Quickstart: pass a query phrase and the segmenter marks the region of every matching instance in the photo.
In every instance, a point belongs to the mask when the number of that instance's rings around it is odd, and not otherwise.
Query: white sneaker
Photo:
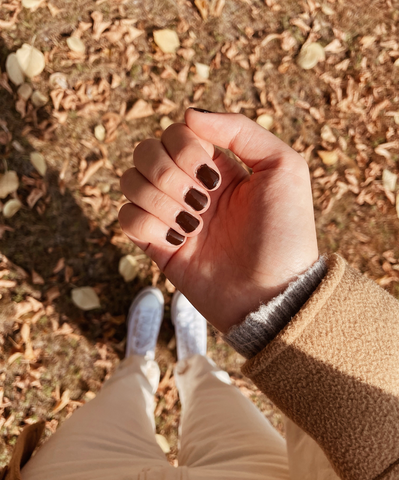
[[[173,297],[171,307],[171,318],[175,328],[177,348],[177,356],[179,361],[190,357],[197,354],[206,356],[207,346],[207,321],[194,307],[181,292],[176,291]]]
[[[147,287],[140,291],[133,301],[130,307],[127,319],[128,327],[125,358],[134,355],[138,355],[147,356],[148,359],[154,360],[155,356],[155,350],[158,336],[163,317],[164,307],[164,299],[162,293],[158,288],[152,287]]]

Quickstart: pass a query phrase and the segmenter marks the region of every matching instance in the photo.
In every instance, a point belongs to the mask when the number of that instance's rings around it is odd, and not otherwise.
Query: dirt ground
[[[34,8],[24,8],[19,0],[0,0],[0,117],[0,174],[15,170],[20,186],[0,201],[0,467],[6,464],[22,427],[44,417],[46,421],[46,439],[77,408],[94,397],[123,356],[125,341],[125,316],[132,298],[143,286],[157,285],[165,295],[166,310],[157,353],[163,380],[157,395],[156,417],[157,431],[168,439],[171,450],[167,458],[176,465],[177,434],[180,406],[171,370],[176,359],[173,327],[170,321],[170,301],[174,288],[153,263],[123,236],[117,221],[117,211],[125,201],[119,189],[119,177],[132,163],[132,152],[139,141],[149,137],[159,138],[168,123],[182,121],[186,107],[195,106],[215,111],[240,112],[255,120],[264,113],[272,117],[271,131],[305,156],[311,170],[320,253],[339,252],[351,264],[399,299],[399,195],[394,175],[399,173],[399,42],[398,37],[399,1],[391,0],[363,2],[356,0],[236,0],[224,1],[150,0],[43,0]],[[266,415],[283,435],[282,413],[239,372],[243,361],[209,328],[209,355],[232,376],[234,382]],[[6,59],[26,42],[44,53],[45,69],[27,83],[47,98],[40,107],[21,99],[6,72]],[[71,290],[87,285],[95,289],[102,307],[84,312],[71,301]],[[297,64],[299,51],[314,41],[322,45],[326,59],[307,71]],[[154,41],[154,30],[167,29],[176,31],[181,45],[175,53],[164,53]],[[120,258],[130,253],[137,261],[136,278],[126,283],[118,271]],[[31,152],[41,153],[48,168],[43,177],[30,162]],[[1,212],[10,199],[19,199],[23,207],[8,219]],[[86,53],[72,52],[66,43],[71,35],[82,40]],[[198,63],[210,66],[209,79],[202,75]],[[103,125],[104,136],[93,134],[97,125]]]

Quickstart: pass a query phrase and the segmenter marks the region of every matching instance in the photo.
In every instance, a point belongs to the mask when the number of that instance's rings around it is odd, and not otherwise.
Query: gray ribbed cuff
[[[320,257],[318,261],[296,280],[290,283],[286,290],[266,304],[262,304],[258,310],[247,315],[243,323],[232,327],[227,334],[223,336],[223,339],[245,358],[250,359],[264,349],[291,320],[301,309],[321,282],[327,272],[327,266],[323,257]]]

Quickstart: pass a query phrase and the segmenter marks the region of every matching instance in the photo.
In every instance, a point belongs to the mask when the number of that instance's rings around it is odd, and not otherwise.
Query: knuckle
[[[125,194],[127,191],[128,186],[130,183],[132,178],[135,174],[136,172],[136,168],[133,167],[125,171],[120,179],[120,185],[122,193]]]
[[[195,150],[192,145],[188,144],[189,145],[184,145],[177,153],[175,157],[175,161],[177,165],[180,165],[187,164],[187,160],[196,157]]]
[[[136,146],[136,147],[133,153],[133,161],[135,166],[139,165],[143,161],[145,161],[145,157],[149,154],[150,154],[154,147],[160,143],[159,140],[153,139],[146,139],[142,141]]]
[[[156,186],[162,190],[166,188],[171,182],[174,171],[173,167],[167,164],[162,162],[157,165],[154,170],[153,175],[153,181]]]
[[[159,212],[163,212],[165,209],[166,200],[166,196],[161,194],[161,196],[157,191],[152,197],[151,201],[154,211]]]
[[[176,122],[167,127],[164,132],[163,132],[161,137],[161,141],[170,136],[175,134],[175,132],[181,130],[182,127],[186,127],[186,125],[185,124]]]

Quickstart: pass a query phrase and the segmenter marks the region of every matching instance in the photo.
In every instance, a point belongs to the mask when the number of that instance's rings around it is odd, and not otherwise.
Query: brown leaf
[[[16,101],[15,106],[15,108],[18,113],[20,113],[22,119],[23,118],[26,116],[26,101],[22,98],[21,97]]]
[[[225,0],[213,0],[211,1],[210,10],[210,15],[216,17],[220,17],[222,13],[223,9],[225,5]]]
[[[93,27],[93,34],[92,38],[95,40],[99,40],[101,36],[101,34],[113,23],[109,21],[107,22],[103,22],[103,15],[102,13],[98,11],[94,11],[91,15],[92,18],[94,22]]]
[[[208,16],[209,10],[209,4],[207,0],[195,0],[194,2],[200,13],[203,20],[206,20]]]
[[[60,9],[54,5],[50,2],[47,2],[47,6],[49,10],[51,15],[54,17],[55,17],[65,9]]]
[[[25,297],[31,306],[33,311],[36,312],[43,309],[43,305],[41,302],[30,296]]]
[[[2,20],[0,20],[0,29],[6,29],[10,28],[14,26],[17,20],[17,17],[22,8],[21,7],[17,7],[19,8],[16,8],[13,16],[12,16],[10,20],[6,21]]]
[[[70,392],[68,389],[64,391],[60,399],[56,404],[54,408],[51,413],[54,414],[58,413],[59,412],[68,405],[68,404],[70,400]]]
[[[81,181],[80,182],[80,186],[81,186],[85,185],[91,176],[95,173],[103,166],[105,161],[104,159],[100,159],[100,160],[94,162],[89,165],[86,170]]]
[[[70,336],[73,332],[73,328],[66,322],[62,324],[62,325],[59,329],[54,332],[54,335],[65,335]]]
[[[54,269],[53,270],[53,274],[56,274],[60,272],[65,266],[65,258],[63,257],[59,259]]]
[[[43,285],[45,283],[44,280],[36,271],[32,270],[32,283],[38,285]]]
[[[70,282],[70,280],[73,275],[73,268],[71,266],[67,265],[65,268],[65,282],[68,283]]]
[[[6,231],[14,231],[14,229],[13,228],[6,225],[4,225],[0,224],[0,240],[1,240],[3,236]]]
[[[49,289],[46,294],[47,298],[48,301],[51,302],[53,301],[61,295],[61,294],[58,287],[56,286],[54,286]]]
[[[64,91],[61,87],[50,92],[50,96],[52,100],[55,110],[59,110],[60,105],[64,95]]]
[[[28,206],[32,209],[37,202],[44,194],[42,190],[37,188],[33,189],[27,198],[27,202]]]
[[[16,287],[17,283],[16,281],[12,280],[0,279],[0,288],[12,288]]]
[[[174,110],[178,108],[178,105],[172,101],[166,98],[164,98],[162,102],[159,106],[156,111],[159,114],[163,115],[167,115],[173,111]]]
[[[154,114],[154,110],[150,104],[141,99],[139,99],[127,113],[125,117],[125,120],[129,121],[131,120],[143,118],[150,116]]]

